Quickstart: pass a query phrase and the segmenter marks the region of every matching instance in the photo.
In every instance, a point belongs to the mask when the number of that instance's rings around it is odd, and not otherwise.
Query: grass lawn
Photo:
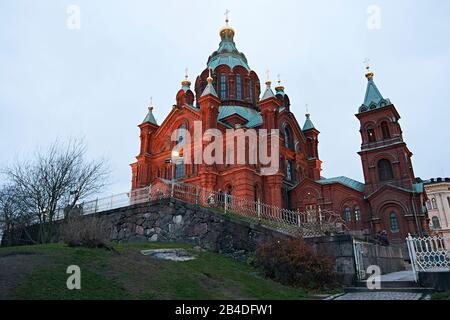
[[[446,291],[448,292],[439,292],[433,293],[432,298],[432,300],[450,300],[450,291]]]
[[[62,244],[56,244],[7,248],[0,248],[0,263],[7,267],[0,271],[0,278],[8,276],[8,267],[13,272],[17,266],[20,270],[20,265],[15,266],[15,257],[26,257],[29,270],[25,274],[20,275],[7,297],[15,299],[194,299],[302,299],[310,297],[307,291],[284,286],[261,276],[257,270],[246,264],[216,253],[194,251],[190,245],[171,243],[146,243],[142,244],[134,244],[114,245],[114,251],[103,249],[70,248]],[[193,253],[198,259],[185,262],[178,262],[156,259],[140,254],[140,249],[183,248]],[[81,269],[81,290],[67,290],[66,281],[69,276],[66,272],[68,265],[78,265]],[[39,261],[34,268],[33,261]],[[9,280],[14,281],[13,273]]]

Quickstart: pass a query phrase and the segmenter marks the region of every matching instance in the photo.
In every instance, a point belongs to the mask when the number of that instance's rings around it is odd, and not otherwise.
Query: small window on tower
[[[393,180],[394,177],[393,174],[392,166],[390,161],[385,159],[383,159],[378,162],[378,168],[379,178],[381,182]]]
[[[373,143],[377,141],[376,140],[375,132],[374,128],[370,127],[367,130],[367,134],[369,143]]]
[[[253,85],[253,81],[251,79],[249,82],[249,99],[252,104],[254,101]]]
[[[241,76],[242,75],[238,74],[236,76],[236,96],[237,100],[242,100],[242,83]]]
[[[385,140],[390,139],[391,137],[391,136],[388,123],[385,121],[383,123],[382,121],[381,127],[384,141]]]

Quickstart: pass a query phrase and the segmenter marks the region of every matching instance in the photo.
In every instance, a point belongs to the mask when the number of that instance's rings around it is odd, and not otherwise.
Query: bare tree
[[[14,241],[15,232],[19,232],[23,231],[22,228],[28,226],[32,220],[32,216],[23,213],[25,212],[17,198],[13,187],[9,186],[4,186],[0,188],[0,239],[2,240],[2,244],[7,245],[12,245]]]
[[[35,158],[29,161],[18,162],[4,172],[15,190],[15,198],[26,213],[32,215],[40,227],[40,242],[48,242],[52,239],[54,228],[54,222],[63,208],[68,208],[69,212],[77,203],[99,192],[105,187],[109,174],[109,170],[105,161],[86,161],[87,147],[83,140],[71,140],[66,143],[54,142],[47,150],[36,152]]]

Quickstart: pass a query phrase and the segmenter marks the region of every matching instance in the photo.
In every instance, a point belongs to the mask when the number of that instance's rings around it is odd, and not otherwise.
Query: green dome
[[[218,50],[213,53],[209,58],[207,64],[208,68],[215,70],[218,66],[223,65],[228,65],[232,69],[236,66],[241,66],[245,68],[249,71],[251,70],[246,59],[245,55],[237,50],[234,40],[234,33],[233,29],[229,28],[225,28],[220,31],[221,41]]]

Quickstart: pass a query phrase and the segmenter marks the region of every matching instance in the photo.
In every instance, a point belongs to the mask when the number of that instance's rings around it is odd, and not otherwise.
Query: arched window
[[[184,145],[186,138],[187,130],[187,126],[184,122],[177,130],[177,145],[179,146]]]
[[[378,169],[379,177],[380,181],[386,181],[393,180],[394,177],[393,174],[392,166],[390,161],[386,159],[383,159],[378,162]]]
[[[432,209],[437,209],[437,203],[436,198],[432,198]]]
[[[290,159],[287,163],[287,173],[286,171],[287,176],[287,180],[289,181],[293,181],[294,179],[294,168],[293,164],[291,160]]]
[[[228,96],[227,95],[227,78],[225,74],[223,72],[220,76],[220,96],[222,100],[226,100]]]
[[[249,83],[249,99],[252,104],[254,101],[254,97],[253,84],[253,80],[250,80]]]
[[[289,149],[292,149],[292,140],[291,136],[290,131],[287,125],[285,124],[283,128],[283,132],[285,143],[285,147]]]
[[[359,221],[361,221],[361,210],[359,206],[355,206],[354,211],[355,216],[355,220],[358,222]]]
[[[427,200],[426,205],[428,210],[431,210],[432,209],[431,202],[430,200]]]
[[[347,209],[346,207],[344,211],[345,217],[345,219],[346,223],[350,223],[352,220],[351,214],[351,210],[348,206]]]
[[[236,77],[236,96],[237,100],[242,100],[242,79],[240,74],[237,74]]]
[[[370,127],[367,130],[367,135],[369,143],[373,143],[376,142],[376,137],[374,128]]]
[[[390,220],[391,232],[396,233],[398,233],[400,230],[398,222],[397,214],[393,212],[393,213],[390,214]]]
[[[441,228],[440,222],[438,217],[437,216],[433,216],[435,217],[432,217],[432,225],[433,229],[437,230]]]
[[[383,133],[383,139],[386,140],[391,138],[391,136],[388,123],[385,121],[383,121],[381,125],[382,135]]]
[[[178,159],[178,160],[175,165],[175,179],[178,179],[184,177],[185,173],[185,169],[184,160],[182,158]]]

